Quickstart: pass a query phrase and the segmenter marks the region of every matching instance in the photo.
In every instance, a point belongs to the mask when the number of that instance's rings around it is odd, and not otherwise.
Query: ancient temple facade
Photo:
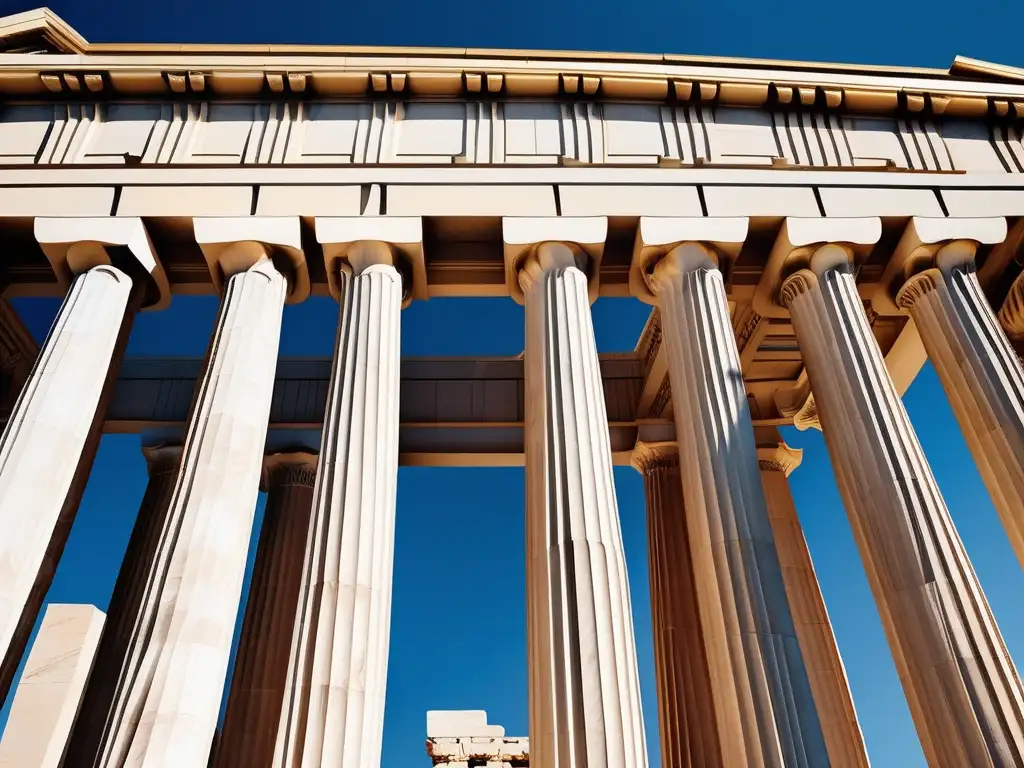
[[[868,762],[850,690],[786,480],[802,458],[779,438],[778,426],[821,429],[927,762],[932,766],[1024,766],[1024,689],[900,398],[927,359],[932,361],[1016,552],[1024,558],[1024,71],[960,57],[945,71],[626,54],[284,46],[105,45],[89,43],[48,10],[0,18],[0,544],[0,688],[9,688],[58,561],[103,432],[145,432],[150,481],[106,618],[86,607],[51,606],[18,689],[0,763],[20,767],[380,766],[388,655],[398,466],[525,466],[530,765],[540,768],[642,768],[647,762],[630,597],[611,467],[632,464],[645,478],[662,766],[865,767]],[[437,296],[498,296],[525,306],[525,354],[509,359],[401,359],[402,308]],[[218,295],[221,309],[204,360],[125,359],[125,344],[137,313],[162,311],[181,294]],[[337,340],[331,360],[277,360],[283,312],[314,293],[337,299]],[[597,354],[590,305],[604,296],[635,297],[653,309],[633,354]],[[257,493],[269,496],[223,727],[217,724]],[[26,296],[65,297],[48,338],[38,347],[6,300]],[[313,429],[320,442],[290,442],[286,435]]]

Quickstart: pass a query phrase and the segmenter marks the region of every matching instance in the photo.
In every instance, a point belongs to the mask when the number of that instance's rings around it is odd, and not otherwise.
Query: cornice
[[[373,94],[398,97],[515,97],[627,99],[682,104],[832,109],[862,113],[1024,118],[1024,70],[958,57],[948,72],[943,70],[659,54],[639,54],[457,48],[408,48],[290,45],[89,44],[53,13],[42,10],[0,19],[0,45],[27,29],[53,42],[60,54],[11,54],[0,61],[0,94],[17,97],[71,97],[89,93],[130,98],[200,94],[205,98],[249,98],[286,93],[312,97],[355,97]]]

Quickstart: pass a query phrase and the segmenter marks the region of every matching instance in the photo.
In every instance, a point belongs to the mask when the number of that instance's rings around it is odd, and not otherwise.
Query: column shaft
[[[961,263],[946,269],[931,269],[912,278],[900,293],[899,302],[909,309],[993,501],[1019,560],[1024,566],[1024,368],[1001,328],[975,275],[972,263]]]
[[[807,669],[832,768],[867,768],[869,762],[845,671],[818,581],[788,483],[787,474],[799,461],[799,453],[780,442],[775,448],[759,449],[762,484],[796,632]]]
[[[570,247],[547,242],[538,246],[519,275],[525,294],[526,324],[526,381],[527,583],[531,761],[546,768],[638,768],[647,765],[631,608],[612,471],[612,461],[603,390],[591,317],[586,274],[578,268]]]
[[[380,765],[390,626],[396,492],[397,488],[400,364],[400,318],[403,290],[401,276],[390,261],[391,253],[384,243],[358,243],[348,254],[353,266],[341,268],[339,322],[331,384],[326,411],[311,526],[302,571],[301,597],[295,617],[284,704],[273,765],[310,768],[326,765],[351,768]]]
[[[267,500],[221,737],[217,744],[216,768],[255,768],[272,765],[278,726],[283,705],[294,619],[300,594],[303,556],[306,548],[316,470],[316,457],[310,454],[285,454],[269,457],[266,478]]]
[[[636,461],[643,474],[646,494],[651,606],[662,765],[677,768],[722,768],[723,764],[714,713],[706,652],[696,599],[696,588],[684,507],[678,454],[675,448],[651,450]]]
[[[256,243],[242,243],[235,265],[245,257],[252,266],[229,277],[203,377],[199,384],[183,452],[182,463],[146,589],[146,624],[138,634],[124,673],[125,683],[112,715],[115,725],[102,747],[99,765],[138,768],[196,768],[206,765],[216,724],[238,606],[260,476],[275,373],[286,280]]]
[[[111,265],[96,266],[75,278],[0,438],[0,653],[4,658],[0,681],[0,694],[5,693],[21,656],[64,545],[99,442],[102,414],[142,295],[127,274]]]
[[[118,705],[131,689],[132,652],[137,652],[144,632],[155,615],[157,606],[153,594],[160,543],[167,535],[168,511],[181,459],[181,446],[144,448],[149,475],[149,480],[116,581],[95,662],[71,738],[64,768],[92,768],[96,763],[101,746],[117,728]]]
[[[703,246],[685,243],[656,264],[652,282],[662,315],[682,473],[682,484],[699,607],[712,685],[712,699],[725,766],[828,766],[828,756],[788,602],[760,480],[753,429],[721,272]]]
[[[905,410],[893,386],[867,320],[844,249],[827,245],[813,255],[810,268],[788,278],[780,297],[788,307],[812,385],[833,466],[925,753],[931,766],[1018,766],[1024,764],[1024,691]]]

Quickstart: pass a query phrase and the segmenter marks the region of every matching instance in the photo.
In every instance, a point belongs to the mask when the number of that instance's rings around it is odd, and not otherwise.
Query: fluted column
[[[807,669],[832,768],[866,768],[869,764],[862,734],[853,704],[848,681],[828,614],[789,486],[788,476],[801,463],[802,451],[791,448],[782,441],[776,429],[769,427],[770,442],[759,446],[757,451],[765,497],[796,631]]]
[[[989,304],[975,273],[974,262],[975,242],[955,241],[942,246],[935,258],[936,266],[912,277],[897,295],[897,303],[910,312],[956,416],[959,424],[1020,562],[1024,565],[1024,370]]]
[[[143,448],[148,470],[149,480],[118,575],[94,664],[70,741],[64,768],[92,768],[104,743],[117,728],[117,718],[122,714],[131,685],[130,673],[136,660],[132,658],[140,651],[141,636],[157,611],[156,594],[157,562],[161,547],[166,547],[168,511],[181,459],[181,447],[176,445]]]
[[[845,247],[827,244],[813,253],[809,266],[786,279],[779,298],[788,308],[812,386],[835,473],[927,759],[932,766],[1018,766],[1024,764],[1024,691],[909,419],[889,377],[862,305]]]
[[[98,444],[100,421],[136,311],[142,302],[143,291],[123,269],[102,262],[76,275],[0,439],[0,653],[5,659],[0,687],[5,689],[18,662],[62,550]]]
[[[721,272],[711,251],[701,244],[683,243],[654,264],[650,282],[660,309],[668,361],[691,554],[697,587],[697,597],[712,684],[714,710],[725,766],[824,766],[830,764],[787,598],[759,474],[753,429]]]
[[[634,465],[642,473],[645,484],[650,595],[655,662],[655,679],[658,701],[662,765],[677,768],[722,768],[723,764],[712,702],[712,690],[696,598],[696,583],[691,559],[678,451],[674,445],[641,446],[634,453]]]
[[[157,606],[140,630],[124,675],[127,684],[114,717],[114,725],[102,748],[99,765],[156,768],[196,768],[206,765],[216,724],[238,606],[261,471],[287,280],[271,260],[266,245],[249,241],[227,246],[221,262],[226,274],[226,285],[204,372],[197,391],[164,531],[154,559],[152,587],[146,598]]]
[[[300,594],[303,558],[306,548],[316,471],[316,456],[309,453],[286,453],[269,455],[265,461],[263,486],[268,494],[221,737],[217,743],[216,768],[256,768],[272,765],[279,720],[283,703],[295,614]]]
[[[309,537],[302,567],[301,597],[295,617],[285,695],[273,766],[312,768],[327,765],[343,768],[361,768],[380,765],[389,641],[398,460],[400,329],[403,286],[392,247],[380,241],[361,241],[350,247],[338,267],[339,322]]]
[[[604,397],[591,316],[587,278],[572,247],[550,242],[535,246],[518,271],[525,297],[526,327],[525,372],[526,381],[527,583],[531,761],[546,768],[635,768],[647,765],[630,600],[612,470],[612,461]]]

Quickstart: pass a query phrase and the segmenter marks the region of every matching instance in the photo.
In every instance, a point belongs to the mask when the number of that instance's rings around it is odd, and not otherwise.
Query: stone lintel
[[[713,247],[717,254],[722,254],[734,259],[738,256],[748,233],[749,221],[748,217],[664,217],[640,216],[629,274],[629,285],[631,294],[645,303],[656,305],[655,296],[647,282],[647,273],[656,260],[679,245],[688,242],[698,242]]]
[[[596,300],[599,290],[599,270],[608,231],[608,219],[604,216],[580,217],[506,217],[502,218],[506,283],[510,295],[517,303],[524,304],[524,293],[519,283],[518,274],[520,266],[537,245],[546,242],[559,242],[578,247],[588,258],[587,268],[589,293],[591,302]]]
[[[212,281],[218,294],[224,289],[225,278],[252,266],[252,254],[244,254],[234,247],[237,243],[251,242],[258,243],[268,250],[266,256],[278,253],[286,257],[292,267],[292,274],[288,276],[288,303],[302,302],[310,293],[310,280],[302,246],[300,217],[294,216],[267,217],[255,216],[239,216],[235,217],[193,217],[193,227],[196,241],[208,263]]]
[[[66,291],[75,276],[95,266],[112,263],[106,247],[126,247],[152,280],[156,290],[156,296],[147,302],[146,308],[150,310],[164,309],[169,305],[171,293],[169,281],[141,217],[39,217],[34,220],[34,235],[52,267],[60,285]]]
[[[885,268],[878,289],[872,297],[872,306],[877,313],[888,315],[899,314],[904,311],[896,304],[896,298],[903,285],[918,272],[934,267],[943,268],[939,254],[950,243],[964,241],[959,254],[949,254],[954,259],[961,262],[973,259],[975,249],[979,244],[992,245],[1002,242],[1007,236],[1007,220],[1003,217],[975,218],[946,218],[912,217]]]
[[[361,241],[375,241],[387,243],[408,263],[412,273],[412,286],[407,288],[403,305],[407,305],[413,299],[424,299],[428,298],[427,276],[424,252],[422,216],[376,216],[320,217],[314,218],[316,239],[323,247],[325,266],[330,293],[337,299],[339,295],[338,264],[354,244]]]
[[[779,291],[786,278],[794,272],[809,265],[811,257],[820,247],[829,244],[840,244],[854,261],[863,259],[880,239],[882,232],[881,218],[875,217],[827,218],[805,218],[787,217],[784,221],[763,271],[753,298],[753,309],[764,317],[787,317],[788,313],[778,298]]]

